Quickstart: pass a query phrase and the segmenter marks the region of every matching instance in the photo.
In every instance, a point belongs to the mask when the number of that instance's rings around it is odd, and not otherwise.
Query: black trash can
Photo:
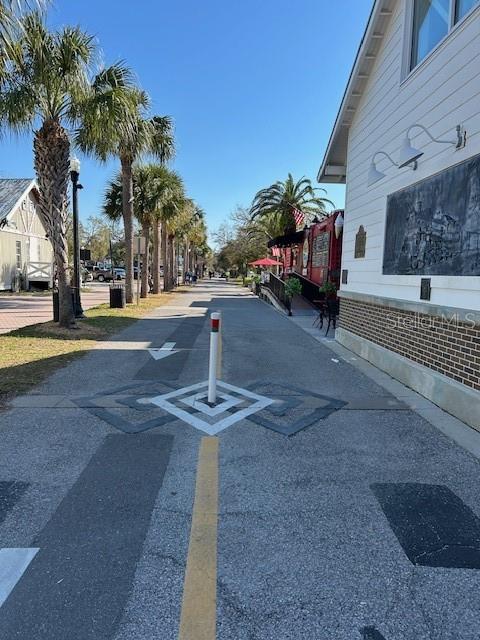
[[[57,289],[54,289],[52,294],[53,310],[53,322],[59,322],[59,293]],[[73,288],[71,292],[72,302],[72,309],[76,308],[75,307],[75,294]]]
[[[112,283],[110,287],[110,308],[125,308],[126,306],[125,284]]]

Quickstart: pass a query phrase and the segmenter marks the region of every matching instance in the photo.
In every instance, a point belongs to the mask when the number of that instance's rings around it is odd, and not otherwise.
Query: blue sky
[[[121,59],[134,69],[141,85],[151,95],[154,113],[173,115],[179,152],[173,166],[183,175],[189,194],[205,209],[210,232],[225,221],[237,204],[248,206],[257,190],[285,177],[290,170],[297,179],[304,175],[315,179],[371,6],[371,0],[261,0],[178,0],[167,2],[163,0],[109,0],[85,1],[56,0],[48,17],[51,25],[78,24],[98,38],[106,64]],[[81,217],[99,213],[105,184],[118,167],[116,161],[103,166],[88,158],[82,158]],[[33,175],[30,136],[17,140],[3,139],[0,143],[0,175],[4,177],[23,177]],[[343,187],[327,185],[328,195],[338,207],[343,205]]]

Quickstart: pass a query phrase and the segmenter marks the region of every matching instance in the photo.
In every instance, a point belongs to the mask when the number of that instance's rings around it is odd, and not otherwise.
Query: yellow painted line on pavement
[[[217,534],[218,512],[218,460],[219,440],[215,437],[203,437],[201,441],[197,470],[196,486],[186,570],[178,640],[216,640],[216,595],[217,573]]]

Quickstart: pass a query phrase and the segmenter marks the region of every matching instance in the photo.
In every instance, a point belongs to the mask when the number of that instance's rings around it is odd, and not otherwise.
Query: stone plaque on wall
[[[363,225],[361,225],[356,235],[355,239],[355,243],[354,258],[364,258],[366,251],[366,243],[367,235]]]
[[[400,191],[389,195],[387,201],[386,230],[383,269],[383,274],[415,275],[480,276],[480,156],[477,155]]]

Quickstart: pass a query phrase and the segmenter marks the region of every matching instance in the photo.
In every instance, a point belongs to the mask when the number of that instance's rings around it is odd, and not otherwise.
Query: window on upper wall
[[[21,241],[16,241],[16,265],[17,269],[22,269],[22,248]]]
[[[445,37],[448,32],[449,27],[450,5],[450,0],[415,0],[414,5],[412,50],[411,61],[411,70],[424,59],[431,50]]]
[[[474,6],[480,4],[480,0],[456,0],[455,15],[455,23],[464,17],[469,11],[473,9]]]
[[[414,69],[445,37],[454,25],[469,13],[472,9],[480,4],[480,0],[413,0],[413,29],[411,45],[410,70]]]

